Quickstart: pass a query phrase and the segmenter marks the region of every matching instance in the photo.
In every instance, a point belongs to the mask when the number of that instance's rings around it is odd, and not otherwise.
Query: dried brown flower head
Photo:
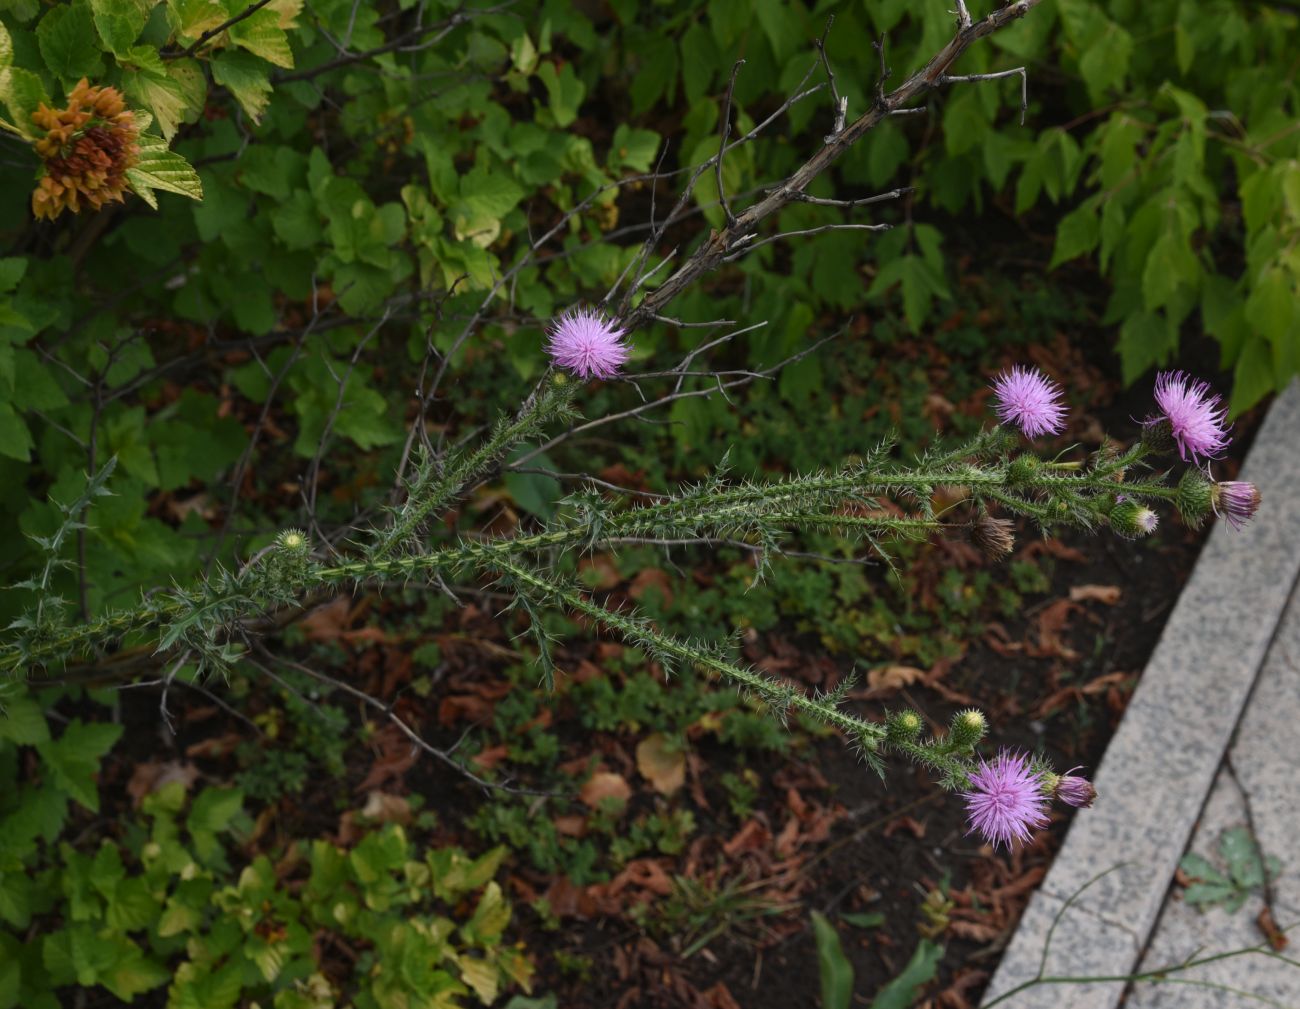
[[[138,159],[138,128],[133,113],[127,109],[121,93],[112,87],[91,87],[84,77],[69,94],[67,109],[51,109],[42,103],[31,119],[46,134],[33,145],[44,164],[44,173],[32,195],[32,209],[37,218],[55,219],[65,208],[77,214],[86,206],[97,210],[107,202],[122,201],[127,185],[126,172]]]

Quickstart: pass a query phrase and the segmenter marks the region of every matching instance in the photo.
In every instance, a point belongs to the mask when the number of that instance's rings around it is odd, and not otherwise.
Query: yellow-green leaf
[[[142,135],[139,142],[139,160],[126,174],[132,189],[156,210],[157,203],[152,191],[159,190],[175,193],[200,201],[203,196],[202,183],[195,169],[180,155],[167,149],[166,143],[161,137]]]
[[[265,8],[231,26],[227,32],[234,43],[257,56],[283,68],[293,68],[294,62],[286,32],[280,25],[280,12]]]

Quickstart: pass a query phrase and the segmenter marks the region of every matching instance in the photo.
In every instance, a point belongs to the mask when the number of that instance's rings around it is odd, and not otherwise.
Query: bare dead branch
[[[826,26],[821,37],[815,41],[816,47],[827,76],[835,111],[835,118],[832,130],[824,139],[824,143],[829,143],[843,130],[847,115],[847,96],[841,96],[837,90],[834,73],[825,50],[825,42],[834,23],[834,14],[828,17]]]
[[[959,29],[951,40],[923,67],[915,72],[894,91],[880,94],[876,103],[819,150],[781,185],[739,214],[734,224],[710,234],[680,268],[659,287],[646,295],[638,305],[630,308],[631,292],[625,294],[621,308],[621,322],[625,329],[635,330],[657,315],[679,294],[698,280],[700,276],[717,268],[734,247],[738,237],[754,233],[759,224],[799,198],[810,184],[866,133],[889,116],[909,107],[918,98],[940,86],[949,69],[971,44],[991,35],[1026,14],[1042,0],[1019,0],[1000,8],[985,18]]]
[[[736,222],[726,197],[723,179],[723,167],[725,154],[730,133],[732,108],[735,83],[739,71],[745,62],[742,58],[734,64],[725,97],[720,130],[719,152],[715,160],[716,182],[719,200],[723,209],[728,227]]]
[[[1021,108],[1020,125],[1024,125],[1027,112],[1027,72],[1025,66],[1003,71],[989,73],[962,75],[946,75],[940,78],[937,83],[944,84],[987,81],[996,80],[1018,75],[1021,79]]]

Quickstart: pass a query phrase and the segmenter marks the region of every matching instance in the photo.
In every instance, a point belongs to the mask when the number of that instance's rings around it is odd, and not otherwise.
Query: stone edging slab
[[[1275,400],[1246,460],[1242,477],[1258,484],[1264,503],[1254,521],[1239,531],[1218,523],[1181,594],[1094,779],[1100,797],[1093,809],[1080,810],[1040,890],[1034,895],[989,987],[986,1002],[1037,975],[1051,922],[1068,899],[1071,903],[1055,928],[1046,962],[1047,976],[1123,976],[1136,970],[1175,873],[1300,572],[1300,383],[1296,382]],[[1113,1009],[1125,989],[1123,983],[1083,984],[1036,985],[999,1004],[1010,1009]]]

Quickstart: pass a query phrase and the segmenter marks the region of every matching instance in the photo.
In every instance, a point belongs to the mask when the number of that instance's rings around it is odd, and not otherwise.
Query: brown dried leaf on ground
[[[580,789],[579,796],[583,803],[594,809],[607,800],[616,800],[621,804],[625,804],[632,794],[631,787],[622,775],[604,770],[594,774]]]
[[[891,665],[870,670],[867,676],[868,686],[873,691],[896,691],[912,684],[925,677],[926,671],[913,666],[901,665]]]
[[[1117,690],[1130,678],[1130,674],[1122,671],[1117,671],[1096,677],[1088,683],[1081,686],[1073,685],[1060,688],[1047,697],[1034,709],[1033,717],[1041,718],[1063,707],[1066,702],[1072,699],[1079,700],[1087,696],[1092,696]]]
[[[669,797],[682,788],[685,782],[687,760],[685,749],[662,733],[654,733],[641,741],[636,748],[637,769],[656,791]]]
[[[348,846],[354,844],[362,838],[367,831],[365,824],[372,823],[409,825],[412,817],[409,801],[405,797],[375,790],[368,794],[366,802],[360,811],[350,810],[343,813],[340,817],[338,836],[339,843]]]
[[[1072,587],[1070,591],[1070,601],[1077,602],[1095,601],[1111,606],[1117,605],[1123,592],[1119,586],[1107,585],[1086,584]]]
[[[1056,657],[1072,661],[1080,658],[1079,654],[1067,645],[1062,636],[1068,627],[1070,615],[1082,608],[1068,599],[1059,599],[1050,604],[1039,614],[1038,623],[1039,642],[1038,646],[1040,655],[1047,657]]]
[[[139,808],[144,798],[171,783],[177,781],[181,782],[184,790],[188,792],[198,778],[200,773],[197,767],[190,762],[173,760],[164,762],[148,761],[136,765],[126,787],[134,808]]]
[[[386,725],[372,736],[372,745],[376,754],[370,770],[362,781],[354,788],[357,793],[380,789],[390,782],[399,782],[404,774],[416,763],[420,752],[406,735],[394,725]]]

